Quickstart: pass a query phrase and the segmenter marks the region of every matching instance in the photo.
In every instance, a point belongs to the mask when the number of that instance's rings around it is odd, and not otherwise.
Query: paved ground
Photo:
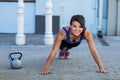
[[[39,74],[42,70],[46,60],[52,48],[52,46],[43,45],[43,35],[39,35],[27,34],[26,37],[26,45],[21,46],[15,45],[15,34],[0,34],[0,80],[120,80],[120,56],[120,36],[116,37],[117,36],[104,36],[104,39],[98,39],[95,35],[94,37],[95,43],[98,51],[102,59],[103,63],[105,67],[109,72],[108,74],[100,74],[95,72],[98,70],[97,66],[94,61],[90,54],[87,44],[84,40],[82,41],[81,45],[77,47],[70,50],[71,52],[71,59],[67,60],[58,60],[57,57],[57,55],[53,63],[50,68],[50,70],[54,73],[49,75],[43,76]],[[16,51],[19,51],[23,53],[22,62],[22,68],[20,69],[11,69],[10,66],[10,62],[8,58],[9,53],[14,52]]]

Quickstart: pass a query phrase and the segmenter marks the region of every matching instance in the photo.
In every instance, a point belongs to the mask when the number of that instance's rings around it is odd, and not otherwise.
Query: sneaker
[[[65,54],[65,59],[69,59],[70,57],[70,52],[66,51]]]
[[[70,57],[70,52],[68,51],[69,49],[68,48],[64,48],[64,49],[60,51],[58,58],[61,59],[69,59]]]
[[[58,58],[60,59],[64,59],[65,57],[65,52],[61,51],[59,54]]]

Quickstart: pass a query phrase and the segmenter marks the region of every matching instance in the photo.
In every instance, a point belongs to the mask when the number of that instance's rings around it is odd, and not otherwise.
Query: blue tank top
[[[80,38],[79,41],[71,41],[70,38],[70,27],[67,31],[65,27],[63,27],[63,29],[66,33],[66,38],[65,42],[70,43],[81,43],[81,42],[83,38],[82,34]]]

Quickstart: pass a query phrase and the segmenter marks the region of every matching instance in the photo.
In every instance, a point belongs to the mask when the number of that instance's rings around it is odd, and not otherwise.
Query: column
[[[117,32],[116,29],[117,31],[117,15],[116,17],[117,13],[117,0],[109,0],[108,3],[108,20],[107,31],[107,35],[110,36],[115,36]]]
[[[16,44],[19,45],[24,45],[25,44],[25,40],[24,29],[24,1],[22,0],[18,0],[18,22],[17,29],[16,40]]]
[[[46,9],[45,22],[45,29],[44,42],[45,45],[53,45],[54,37],[52,31],[52,0],[47,0],[46,5]]]
[[[99,0],[99,15],[98,28],[98,34],[97,34],[99,38],[100,38],[104,37],[102,35],[102,22],[103,10],[103,0]]]
[[[117,20],[117,36],[120,36],[120,0],[118,0],[118,7]]]
[[[63,29],[61,28],[65,26],[64,23],[64,9],[65,7],[64,0],[60,0],[60,29]]]

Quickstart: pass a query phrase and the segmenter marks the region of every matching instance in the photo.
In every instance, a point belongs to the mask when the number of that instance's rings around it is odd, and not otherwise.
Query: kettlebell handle
[[[20,52],[12,52],[14,53],[10,53],[10,55],[9,55],[12,60],[14,59],[12,56],[12,55],[17,54],[21,55],[20,56],[18,59],[20,60],[22,57],[22,53]]]

